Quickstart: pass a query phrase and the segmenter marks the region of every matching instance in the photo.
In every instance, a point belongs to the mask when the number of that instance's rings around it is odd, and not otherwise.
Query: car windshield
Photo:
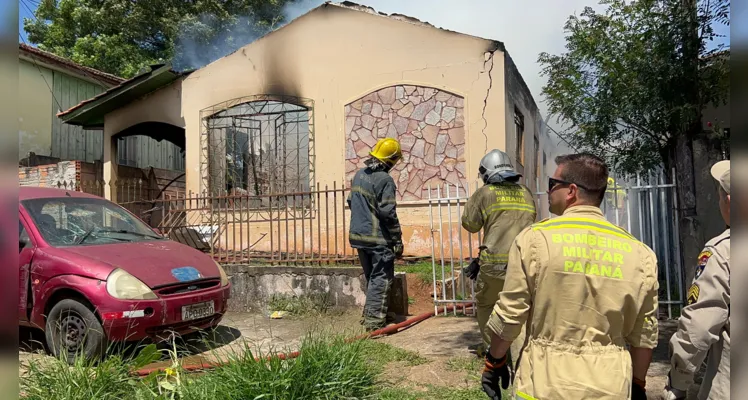
[[[164,239],[158,235],[146,224],[134,217],[121,207],[104,199],[73,197],[45,198],[25,200],[21,202],[47,243],[53,246],[77,246],[114,243],[119,242],[136,242]]]

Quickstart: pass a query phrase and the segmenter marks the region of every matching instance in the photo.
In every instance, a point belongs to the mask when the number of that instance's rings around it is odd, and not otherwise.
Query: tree
[[[615,170],[622,173],[646,172],[662,165],[668,175],[672,167],[676,170],[681,248],[687,261],[703,245],[697,219],[693,162],[693,144],[695,140],[714,139],[715,132],[704,132],[701,123],[701,112],[707,104],[721,105],[725,103],[729,94],[728,62],[729,54],[722,46],[707,48],[708,43],[717,37],[714,28],[716,24],[729,25],[729,0],[604,0],[599,3],[607,7],[602,14],[588,7],[578,16],[571,16],[565,26],[567,51],[560,55],[541,54],[538,58],[549,81],[542,91],[550,111],[565,128],[559,133],[576,147],[593,152],[606,158]]]
[[[24,27],[30,41],[42,49],[72,60],[80,64],[125,77],[133,77],[142,68],[149,65],[173,60],[176,68],[183,69],[200,67],[250,42],[274,28],[284,21],[284,6],[293,0],[202,0],[193,1],[173,0],[141,1],[116,0],[41,0],[34,13],[35,19],[24,19]],[[27,6],[27,0],[22,0],[22,6]]]

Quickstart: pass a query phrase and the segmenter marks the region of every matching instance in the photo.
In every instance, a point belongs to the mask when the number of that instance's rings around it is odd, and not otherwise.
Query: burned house
[[[65,123],[104,129],[104,178],[110,184],[117,179],[116,139],[128,135],[144,135],[174,143],[184,149],[187,191],[212,195],[241,192],[256,195],[308,191],[319,186],[346,186],[379,138],[394,137],[402,142],[404,159],[392,173],[398,187],[399,209],[404,210],[406,247],[421,253],[429,249],[425,242],[430,230],[425,216],[429,187],[449,185],[454,191],[476,186],[479,160],[494,147],[508,152],[529,187],[534,189],[544,173],[541,152],[541,116],[529,90],[502,42],[440,29],[420,20],[396,14],[387,15],[357,4],[327,2],[231,54],[192,72],[174,71],[168,64],[158,66],[58,115]],[[116,191],[107,190],[105,195],[116,200]]]

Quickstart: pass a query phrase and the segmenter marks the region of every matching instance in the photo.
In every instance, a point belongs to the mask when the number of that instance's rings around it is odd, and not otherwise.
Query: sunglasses
[[[579,187],[588,191],[592,191],[586,187],[582,185],[571,182],[570,182],[549,177],[548,180],[548,190],[549,192],[553,190],[557,185],[569,185],[574,184]]]

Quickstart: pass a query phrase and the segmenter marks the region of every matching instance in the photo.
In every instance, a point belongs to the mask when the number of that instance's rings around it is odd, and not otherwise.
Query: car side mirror
[[[27,238],[19,238],[19,252],[23,250],[27,245],[29,241],[28,240]]]

